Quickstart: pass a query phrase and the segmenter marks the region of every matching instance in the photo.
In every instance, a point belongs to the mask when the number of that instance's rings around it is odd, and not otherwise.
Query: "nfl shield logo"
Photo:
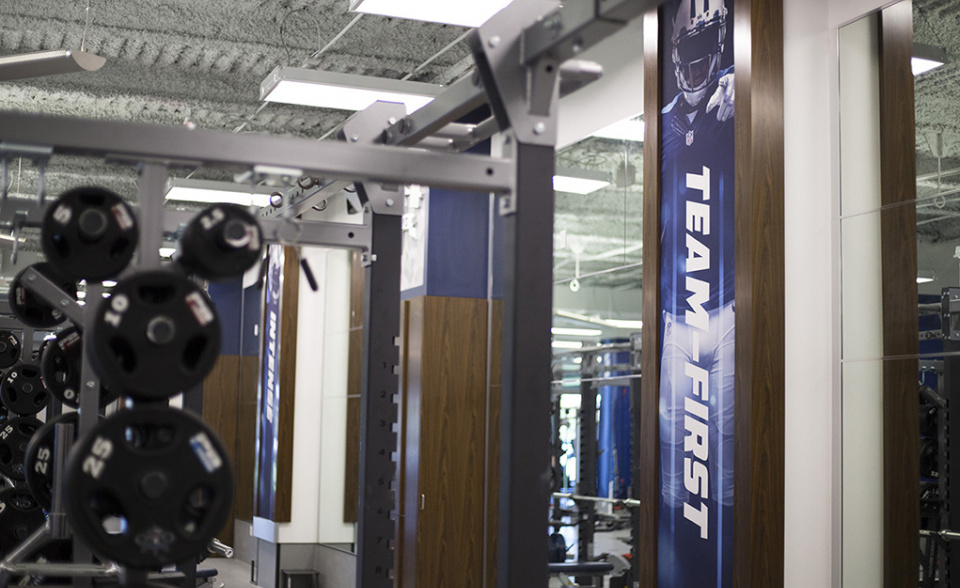
[[[686,133],[686,144],[687,146],[691,146],[694,140],[694,132],[695,131],[691,130]]]

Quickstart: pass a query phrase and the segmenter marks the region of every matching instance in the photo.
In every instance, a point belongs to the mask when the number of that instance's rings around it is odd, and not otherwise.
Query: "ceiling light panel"
[[[611,184],[610,174],[601,171],[576,169],[558,168],[553,179],[554,191],[563,192],[585,195],[595,192]]]
[[[509,4],[511,0],[351,0],[351,11],[385,16],[469,27],[478,27]]]
[[[261,83],[261,100],[266,101],[342,110],[361,111],[378,101],[402,103],[406,106],[407,112],[411,113],[431,102],[442,90],[441,86],[432,84],[312,70],[299,68],[278,67]]]
[[[5,81],[98,70],[104,65],[106,59],[93,54],[77,50],[62,49],[21,54],[17,54],[0,57],[0,81]]]
[[[229,203],[242,205],[264,207],[270,205],[270,196],[273,190],[269,188],[222,182],[199,180],[185,180],[173,179],[168,182],[166,196],[166,200],[203,203]]]
[[[592,136],[596,137],[637,142],[644,142],[645,125],[643,121],[635,118],[629,118],[624,120],[614,123],[595,132]]]

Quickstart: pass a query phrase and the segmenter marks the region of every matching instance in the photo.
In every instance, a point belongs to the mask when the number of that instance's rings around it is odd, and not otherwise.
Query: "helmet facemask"
[[[720,70],[721,54],[723,50],[726,30],[725,17],[721,16],[709,23],[701,23],[693,29],[682,28],[674,34],[672,54],[678,86],[686,94],[702,95],[707,87],[716,80]]]

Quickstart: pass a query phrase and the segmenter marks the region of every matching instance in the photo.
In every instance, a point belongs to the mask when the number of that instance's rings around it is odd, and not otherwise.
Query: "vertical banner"
[[[662,132],[661,155],[661,377],[659,391],[660,484],[658,534],[658,588],[726,588],[732,586],[734,427],[734,141],[733,0],[669,0],[661,9]]]
[[[275,520],[277,485],[277,466],[279,435],[277,412],[280,400],[280,324],[284,261],[284,248],[280,245],[268,245],[266,281],[264,287],[264,306],[262,330],[261,378],[259,400],[259,424],[257,442],[257,489],[255,513],[257,517]]]

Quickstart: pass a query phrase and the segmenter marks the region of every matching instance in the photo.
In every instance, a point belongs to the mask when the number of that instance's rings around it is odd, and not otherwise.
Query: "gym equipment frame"
[[[557,103],[563,72],[568,86],[597,78],[598,66],[568,60],[661,3],[657,0],[606,0],[567,2],[560,8],[547,0],[518,0],[471,34],[469,40],[479,74],[455,84],[428,106],[409,116],[389,114],[390,106],[375,105],[346,123],[339,143],[0,112],[0,157],[27,152],[33,157],[82,154],[140,166],[140,269],[157,268],[162,232],[175,229],[184,218],[163,210],[163,191],[170,167],[245,166],[255,174],[294,179],[305,175],[323,178],[332,187],[338,182],[356,183],[365,201],[364,227],[301,222],[292,218],[322,197],[323,191],[289,191],[281,209],[261,213],[265,242],[362,249],[366,267],[365,318],[362,388],[360,503],[358,530],[357,585],[366,588],[393,587],[397,424],[400,244],[402,207],[390,186],[416,184],[500,195],[499,210],[505,218],[505,303],[497,575],[497,586],[547,586],[547,544],[543,536],[549,501],[550,328],[551,324],[554,154]],[[442,149],[461,149],[497,131],[507,131],[507,159],[410,148],[439,133]],[[31,282],[34,293],[59,305],[71,320],[83,325],[91,313],[63,298],[51,282],[38,275]],[[454,125],[457,119],[485,103],[489,103],[495,118],[471,128]],[[81,430],[92,428],[98,394],[83,394]],[[73,563],[75,575],[127,574],[115,569]],[[98,389],[86,345],[82,378],[88,388]],[[39,222],[44,208],[42,200],[18,215]],[[12,219],[4,176],[1,182],[4,204],[0,222]],[[0,570],[26,572],[28,568],[9,556]],[[99,286],[91,285],[90,300],[100,298]],[[50,522],[51,533],[60,533],[59,522]]]

